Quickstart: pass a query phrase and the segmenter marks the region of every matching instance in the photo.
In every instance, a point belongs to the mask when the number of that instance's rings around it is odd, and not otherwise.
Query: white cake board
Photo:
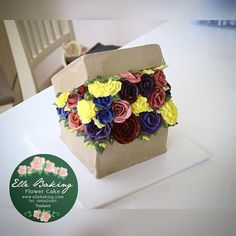
[[[59,126],[55,124],[52,124],[46,127],[38,127],[37,130],[25,133],[38,151],[38,153],[47,153],[56,155],[65,160],[73,169],[77,176],[79,188],[78,199],[77,203],[79,207],[85,209],[98,208],[151,185],[174,175],[203,162],[209,159],[210,155],[201,148],[177,132],[169,132],[167,148],[168,149],[167,153],[129,168],[100,179],[96,179],[90,173],[70,151],[61,140],[59,137],[60,131]]]

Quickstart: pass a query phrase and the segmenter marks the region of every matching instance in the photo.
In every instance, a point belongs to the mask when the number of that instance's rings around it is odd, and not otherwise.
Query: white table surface
[[[195,25],[185,22],[175,21],[177,22],[168,22],[147,33],[141,37],[129,43],[126,47],[154,43],[160,44],[167,64],[170,65],[166,70],[167,79],[173,87],[173,98],[179,109],[179,126],[175,129],[180,129],[184,134],[211,154],[212,159],[208,162],[188,170],[184,172],[106,206],[106,208],[236,208],[236,180],[235,176],[236,170],[236,30],[213,28]],[[0,163],[1,169],[0,176],[1,180],[0,191],[4,196],[0,200],[0,210],[12,209],[12,205],[5,199],[9,199],[8,186],[10,176],[17,164],[30,153],[34,152],[34,148],[31,144],[30,139],[24,134],[33,129],[37,126],[54,123],[56,116],[41,109],[43,104],[52,104],[54,100],[53,88],[49,88],[19,105],[0,115],[0,146],[1,154]]]

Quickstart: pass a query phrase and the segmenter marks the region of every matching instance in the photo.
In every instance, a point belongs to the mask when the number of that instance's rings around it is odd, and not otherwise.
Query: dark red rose
[[[79,87],[78,86],[77,92],[79,99],[80,100],[84,98],[84,94],[88,91],[88,88],[86,86],[82,85]]]
[[[67,102],[67,106],[71,109],[75,108],[77,104],[78,98],[79,97],[78,94],[72,93],[68,96]]]
[[[151,107],[155,110],[159,108],[164,104],[165,100],[165,98],[166,94],[163,88],[159,86],[156,86],[153,91],[148,97],[148,102]]]
[[[121,99],[124,100],[129,101],[127,102],[131,103],[135,102],[139,93],[139,90],[136,84],[132,83],[131,83],[128,81],[124,81],[123,80],[121,89],[119,93]]]
[[[162,87],[166,86],[167,82],[164,74],[162,70],[157,70],[154,75],[153,77],[154,83],[156,86],[160,86]]]
[[[140,124],[139,118],[134,115],[131,115],[130,118],[129,118],[122,123],[114,123],[113,130],[114,139],[118,142],[122,144],[127,144],[131,142],[139,135],[141,127]]]

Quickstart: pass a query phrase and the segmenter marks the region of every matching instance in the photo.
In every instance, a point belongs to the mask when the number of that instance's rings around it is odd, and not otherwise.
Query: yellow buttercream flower
[[[135,115],[139,116],[139,113],[148,111],[152,111],[152,109],[149,105],[147,101],[147,98],[140,95],[136,98],[138,99],[131,105],[132,109],[132,111]]]
[[[68,92],[64,92],[66,93],[61,93],[56,99],[55,105],[56,103],[57,107],[61,108],[64,107],[67,101],[68,97],[70,93]]]
[[[165,122],[169,125],[175,125],[177,123],[178,115],[178,110],[176,106],[173,102],[174,101],[170,100],[166,102],[163,105],[158,111],[161,115]]]
[[[146,74],[150,75],[155,73],[156,72],[152,69],[145,69],[141,72],[144,74]]]
[[[104,127],[105,125],[100,123],[99,120],[94,117],[93,120],[95,125],[100,129]]]
[[[83,100],[79,100],[77,106],[78,114],[83,124],[86,124],[90,122],[92,118],[96,117],[95,116],[95,104],[91,101]]]
[[[94,81],[94,83],[88,84],[88,89],[89,93],[93,95],[93,96],[97,98],[97,97],[101,97],[112,96],[116,95],[121,89],[121,87],[122,83],[119,81],[114,81],[110,79],[106,83],[102,83],[98,81]]]

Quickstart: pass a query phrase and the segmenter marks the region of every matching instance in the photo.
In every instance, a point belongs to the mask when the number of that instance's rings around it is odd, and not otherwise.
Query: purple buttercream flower
[[[69,111],[65,111],[64,108],[66,107],[61,108],[57,107],[57,109],[56,107],[57,113],[61,119],[61,117],[68,119],[69,113]]]
[[[106,97],[102,97],[94,98],[93,101],[94,104],[101,108],[111,108],[112,102],[112,96],[108,96]]]
[[[136,100],[139,93],[139,91],[137,85],[133,83],[131,83],[128,81],[124,81],[123,80],[121,89],[119,93],[121,99],[124,100],[128,101],[130,103],[134,103]]]
[[[91,121],[91,122],[85,125],[85,129],[84,130],[85,136],[88,140],[93,141],[104,140],[108,140],[111,132],[111,126],[109,124],[100,129],[95,125],[94,121]]]
[[[138,84],[140,93],[142,96],[147,97],[151,94],[154,88],[154,82],[151,76],[146,74],[142,75],[140,83]]]
[[[145,135],[150,135],[154,133],[161,127],[162,123],[162,121],[161,116],[154,111],[150,112],[143,112],[139,114],[139,116],[141,124],[141,129],[142,133],[147,134]]]
[[[105,125],[111,123],[113,120],[114,114],[112,110],[110,109],[104,109],[100,110],[98,113],[97,111],[96,117],[99,121],[100,123]]]

